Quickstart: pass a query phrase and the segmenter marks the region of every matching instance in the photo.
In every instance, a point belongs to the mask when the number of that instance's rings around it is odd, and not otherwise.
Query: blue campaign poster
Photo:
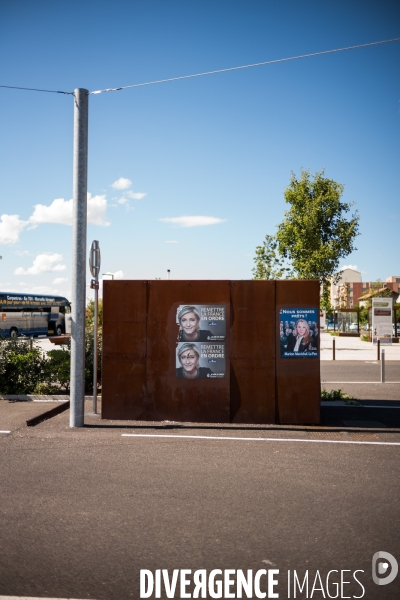
[[[289,308],[280,310],[279,320],[280,336],[280,350],[281,358],[319,358],[319,332],[318,328],[319,322],[319,308]]]

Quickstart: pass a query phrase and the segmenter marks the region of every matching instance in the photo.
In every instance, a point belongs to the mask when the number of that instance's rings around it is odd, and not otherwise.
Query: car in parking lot
[[[349,327],[349,331],[354,332],[358,332],[358,324],[356,323],[351,323]]]

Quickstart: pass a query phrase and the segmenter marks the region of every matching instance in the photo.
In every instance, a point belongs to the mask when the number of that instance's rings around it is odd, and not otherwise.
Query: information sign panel
[[[379,339],[381,344],[392,344],[392,298],[383,298],[372,298],[372,340],[375,345]]]

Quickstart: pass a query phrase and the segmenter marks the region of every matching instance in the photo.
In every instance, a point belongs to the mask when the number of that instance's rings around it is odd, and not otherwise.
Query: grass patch
[[[360,406],[360,404],[356,398],[346,393],[342,389],[327,391],[326,389],[322,389],[321,394],[321,400],[326,401],[343,401],[349,405]]]
[[[336,332],[329,332],[330,335],[334,337],[338,336],[338,332],[334,331]]]
[[[369,342],[371,341],[369,335],[370,334],[361,334],[360,338],[361,340],[362,341]]]

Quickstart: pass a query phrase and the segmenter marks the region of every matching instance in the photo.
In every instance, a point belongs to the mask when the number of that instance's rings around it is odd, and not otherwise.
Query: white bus
[[[70,303],[66,298],[58,296],[39,295],[35,295],[16,293],[2,292],[0,295],[0,337],[8,337],[15,338],[20,335],[33,336],[46,335],[60,335],[65,333],[65,314],[70,312]]]

